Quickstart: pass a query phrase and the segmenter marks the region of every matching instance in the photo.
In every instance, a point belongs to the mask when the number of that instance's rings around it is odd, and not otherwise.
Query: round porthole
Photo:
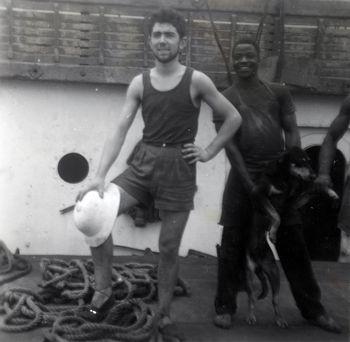
[[[81,154],[77,153],[70,153],[63,156],[60,160],[57,168],[59,176],[65,181],[69,183],[76,183],[80,182],[85,179],[89,171],[89,166],[88,162]]]

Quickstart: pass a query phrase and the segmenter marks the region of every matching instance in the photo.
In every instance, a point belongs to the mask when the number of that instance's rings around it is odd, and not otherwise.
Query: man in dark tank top
[[[84,204],[84,198],[93,191],[98,191],[100,197],[107,196],[107,190],[111,185],[106,186],[105,178],[111,166],[117,158],[124,142],[127,133],[135,117],[138,108],[142,107],[142,116],[145,124],[142,141],[134,152],[128,168],[112,182],[118,186],[120,197],[119,215],[139,203],[147,205],[153,200],[156,208],[160,210],[161,226],[159,241],[158,290],[158,327],[165,340],[172,338],[183,341],[183,336],[172,321],[170,315],[170,305],[175,284],[178,274],[178,252],[181,240],[190,212],[193,208],[193,199],[196,188],[196,162],[205,162],[213,158],[225,145],[237,130],[241,122],[240,116],[236,109],[223,95],[219,93],[213,83],[205,74],[182,65],[179,61],[179,51],[185,47],[185,21],[176,11],[164,9],[152,15],[149,21],[149,43],[155,59],[155,67],[135,77],[129,85],[124,106],[118,113],[118,121],[113,135],[107,139],[95,179],[77,195],[78,203]],[[95,267],[96,290],[91,303],[82,314],[84,318],[95,322],[103,319],[113,303],[113,297],[111,285],[112,259],[113,243],[110,230],[104,239],[93,240],[89,237],[91,252]],[[194,144],[197,131],[199,110],[201,101],[205,101],[212,109],[223,117],[223,123],[218,133],[205,149]]]
[[[218,281],[215,302],[215,309],[214,324],[222,328],[230,328],[237,308],[236,298],[244,276],[245,254],[245,236],[253,208],[250,198],[250,192],[256,180],[264,169],[267,162],[277,159],[284,150],[297,146],[301,146],[300,138],[296,123],[295,109],[289,92],[286,87],[278,84],[267,84],[261,81],[258,76],[259,49],[254,41],[244,40],[236,42],[233,51],[234,68],[237,76],[236,83],[223,92],[224,96],[237,107],[242,117],[242,123],[239,130],[226,146],[226,152],[231,165],[231,169],[224,191],[220,223],[223,227],[221,245],[218,249]],[[339,333],[341,328],[327,313],[320,300],[321,292],[313,272],[305,241],[301,229],[301,219],[296,209],[291,206],[281,217],[281,224],[278,230],[276,246],[280,261],[290,285],[291,291],[302,316],[311,323],[329,331]],[[214,121],[218,130],[221,126],[222,117],[218,114],[214,114]]]

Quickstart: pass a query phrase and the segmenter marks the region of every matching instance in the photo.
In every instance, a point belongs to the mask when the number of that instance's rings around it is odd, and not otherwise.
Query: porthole
[[[85,157],[78,153],[68,153],[62,157],[59,161],[57,169],[60,177],[65,181],[69,183],[78,183],[84,180],[88,174],[89,170],[89,166],[88,162]]]

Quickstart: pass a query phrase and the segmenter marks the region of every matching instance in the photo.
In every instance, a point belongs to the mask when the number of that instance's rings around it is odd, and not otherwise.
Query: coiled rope
[[[43,304],[43,298],[33,292],[26,289],[12,289],[3,294],[1,300],[0,313],[5,313],[6,315],[0,325],[0,329],[7,332],[24,332],[39,327],[52,327],[52,331],[45,333],[46,341],[81,341],[96,340],[104,338],[115,339],[119,341],[148,341],[152,334],[154,314],[150,309],[142,300],[136,299],[117,302],[110,311],[106,319],[101,323],[93,323],[87,322],[78,316],[76,316],[77,306],[55,306],[48,307]]]
[[[12,254],[4,242],[0,239],[0,285],[12,281],[25,275],[31,272],[31,264],[26,260],[19,255],[18,248],[15,253],[16,254]]]
[[[83,262],[74,258],[70,263],[59,259],[49,259],[43,258],[40,263],[43,276],[43,282],[39,285],[42,289],[40,295],[48,302],[56,304],[73,303],[80,305],[84,302],[89,302],[94,291],[94,268],[91,260]],[[156,299],[157,293],[157,266],[149,264],[135,263],[129,263],[125,264],[112,264],[112,289],[116,300],[128,300],[134,298],[138,298],[148,303]],[[185,296],[190,294],[190,289],[188,284],[179,277],[174,291],[174,295],[179,296]]]
[[[43,326],[51,326],[57,317],[58,312],[67,310],[68,306],[57,308],[51,308],[44,305],[44,301],[42,297],[31,290],[18,288],[20,289],[12,289],[5,292],[0,296],[0,313],[5,314],[4,318],[0,323],[0,329],[7,332],[22,332],[34,329],[35,328]]]
[[[85,261],[74,259],[69,262],[58,259],[49,259],[45,258],[40,261],[43,281],[39,284],[41,290],[37,293],[28,289],[11,289],[0,295],[0,313],[5,315],[0,323],[0,330],[8,332],[23,332],[39,327],[52,327],[52,331],[46,334],[46,340],[54,342],[96,340],[103,338],[117,339],[119,341],[145,341],[149,339],[152,333],[154,315],[146,303],[150,302],[156,298],[157,292],[157,267],[149,264],[130,263],[126,264],[113,264],[112,273],[112,288],[116,303],[102,323],[90,323],[85,321],[76,314],[80,306],[91,300],[94,290],[93,264],[91,260]],[[177,285],[174,291],[174,295],[190,295],[189,286],[182,279],[178,279]]]
[[[147,305],[142,300],[121,301],[112,308],[104,322],[100,323],[90,323],[85,321],[79,317],[69,315],[58,318],[54,323],[51,332],[45,336],[47,341],[60,341],[64,340],[73,341],[88,341],[108,338],[119,341],[149,341],[153,333],[153,323],[154,315]]]

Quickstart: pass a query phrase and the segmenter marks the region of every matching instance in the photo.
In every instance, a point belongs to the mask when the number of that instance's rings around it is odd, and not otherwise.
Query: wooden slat
[[[119,67],[117,66],[128,68],[132,67],[136,67],[143,68],[143,58],[141,59],[137,59],[135,58],[131,60],[129,59],[115,58],[111,58],[106,55],[105,58],[105,65],[108,66],[114,66]],[[150,63],[150,67],[152,64],[154,63]]]
[[[255,24],[257,25],[253,25],[241,23],[237,23],[236,28],[237,31],[240,32],[251,32],[255,34],[257,34],[256,33],[258,29],[258,23]]]
[[[55,64],[66,67],[70,64],[101,67],[140,68],[153,65],[153,57],[147,42],[147,23],[145,18],[156,8],[151,7],[154,0],[145,1],[139,0],[123,2],[122,0],[105,1],[89,0],[71,1],[13,0],[13,8],[8,11],[8,1],[0,0],[0,61],[5,62],[12,56],[11,62],[16,63]],[[330,2],[326,0],[309,0],[303,3],[299,0],[293,0],[295,8],[290,7],[290,0],[285,0],[286,7],[284,23],[285,58],[291,63],[285,63],[282,81],[323,91],[327,84],[333,91],[344,91],[343,78],[347,79],[350,75],[347,71],[350,47],[350,17],[337,18],[333,13],[326,13],[317,16],[311,12],[310,3]],[[213,75],[216,80],[221,81],[226,79],[224,64],[216,44],[207,13],[204,9],[190,10],[192,3],[175,0],[188,22],[189,36],[187,47],[180,57],[183,62]],[[234,41],[244,37],[255,38],[264,5],[253,0],[238,0],[233,2],[228,0],[213,1],[209,0],[216,27],[226,54],[230,57]],[[276,6],[279,2],[270,0],[266,22],[261,37],[260,45],[262,58],[275,55],[279,52],[278,40],[279,28],[275,21],[277,17]],[[254,3],[254,11],[243,10]],[[344,6],[338,0],[332,2]],[[236,10],[222,10],[231,7]],[[291,15],[291,10],[299,13]]]
[[[193,59],[191,63],[191,64],[195,69],[202,70],[206,73],[221,71],[226,71],[225,67],[222,64],[218,63],[211,63],[207,62],[204,69],[203,64],[202,62],[195,62]]]
[[[220,54],[212,55],[198,55],[192,54],[191,63],[196,63],[196,65],[201,64],[206,68],[211,64],[217,65],[215,66],[221,70],[225,67],[221,64],[223,64],[223,60],[221,54],[219,53]]]
[[[45,64],[40,65],[29,63],[25,64],[21,63],[12,63],[0,62],[0,76],[5,77],[18,77],[24,79],[56,80],[63,81],[90,82],[117,83],[124,84],[128,84],[134,76],[142,72],[142,68],[132,67],[128,68],[122,67],[85,66],[72,66]]]
[[[331,1],[310,0],[306,1],[300,0],[285,0],[286,3],[285,8],[286,14],[315,15],[344,16],[344,13],[349,13],[350,9],[350,4],[345,1]],[[235,11],[239,10],[243,12],[255,12],[262,13],[264,9],[264,2],[260,0],[219,0],[209,0],[210,7],[215,10],[228,11]],[[159,1],[155,0],[133,0],[131,3],[130,0],[103,0],[104,3],[116,5],[119,4],[126,6],[130,5],[141,8],[147,6],[155,8],[159,7]],[[196,6],[196,2],[179,0],[164,0],[161,2],[165,5],[173,6],[180,9],[195,10],[203,10],[204,6],[200,7]],[[268,12],[273,13],[280,0],[271,0],[269,3]],[[87,0],[84,2],[94,4],[97,0]],[[78,2],[80,0],[70,0],[73,2]]]
[[[20,26],[16,26],[18,27],[13,27],[12,30],[14,36],[28,36],[47,37],[54,37],[55,33],[53,29],[49,27],[50,28],[36,28]]]
[[[21,10],[21,11],[15,9],[14,11],[13,9],[13,18],[16,20],[23,21],[21,20],[35,21],[42,22],[40,21],[48,22],[51,20],[53,13],[52,11],[50,12],[45,13],[32,11],[25,11]]]
[[[28,45],[17,43],[13,43],[12,46],[13,51],[19,52],[30,53],[38,55],[43,55],[47,54],[55,52],[54,51],[53,46],[32,45]]]
[[[211,40],[214,39],[213,32],[210,30],[204,30],[198,31],[195,26],[194,24],[192,30],[193,35],[191,36],[195,39],[198,38],[207,39]],[[231,38],[230,35],[230,31],[221,31],[218,35],[220,39],[220,40],[225,41],[225,40],[229,42]]]
[[[14,43],[28,45],[48,46],[53,46],[55,43],[55,37],[42,37],[36,36],[38,37],[26,36],[12,36],[12,42]]]
[[[61,22],[61,28],[64,30],[75,30],[85,32],[83,31],[89,32],[93,31],[94,32],[99,32],[97,23],[73,23]]]
[[[209,39],[201,38],[196,37],[191,39],[191,50],[195,51],[203,49],[207,49],[215,51],[219,51],[217,44],[214,38]],[[220,40],[223,49],[229,51],[230,49],[230,40]]]
[[[285,41],[285,47],[287,52],[287,50],[300,51],[309,51],[314,52],[315,44],[317,43],[313,42],[295,42]]]
[[[342,77],[349,78],[350,80],[350,69],[346,68],[321,68],[320,71],[320,77],[326,77],[324,76],[333,77]]]
[[[144,36],[143,34],[137,35],[139,34],[131,35],[124,33],[114,33],[106,32],[105,34],[106,40],[108,40],[118,42],[127,42],[134,41],[132,42],[144,43],[145,41]]]
[[[331,60],[333,61],[324,60],[326,61],[319,61],[321,67],[324,68],[345,68],[350,70],[350,59],[347,61],[343,61],[345,62],[340,63],[337,61]]]
[[[218,47],[214,45],[209,46],[197,45],[193,45],[191,49],[192,56],[193,55],[205,55],[203,56],[210,55],[216,55],[220,54],[220,51]],[[227,54],[230,52],[229,48],[224,48],[225,53]]]
[[[130,60],[134,58],[134,59],[138,59],[143,60],[144,52],[141,50],[132,51],[130,50],[115,50],[105,49],[104,52],[108,57],[121,58],[129,59]]]
[[[1,52],[0,50],[0,62],[5,62],[12,61],[17,65],[18,63],[22,63],[24,64],[29,62],[30,63],[53,63],[54,58],[54,54],[47,54],[40,56],[36,54],[32,54],[28,53],[20,52],[13,50],[13,57],[12,59],[8,59],[7,54],[7,52],[2,50]],[[21,62],[16,62],[19,61]]]
[[[84,40],[80,39],[60,39],[59,44],[59,46],[64,47],[70,47],[89,48],[98,48],[99,46],[99,40],[95,40],[85,39]],[[118,48],[118,45],[116,44],[109,44],[108,47],[111,48]],[[122,48],[121,45],[120,48]]]
[[[95,13],[91,16],[90,12],[77,12],[69,14],[67,14],[61,10],[63,9],[61,7],[60,10],[60,20],[68,24],[75,24],[80,23],[93,25],[97,23],[99,13]]]
[[[143,26],[143,22],[141,22],[136,25],[127,25],[122,23],[112,22],[106,20],[105,25],[105,31],[108,32],[114,32],[132,34],[143,34],[144,30]]]
[[[296,34],[288,32],[286,33],[285,34],[285,41],[305,43],[311,43],[311,42],[315,43],[317,39],[317,34]]]
[[[346,14],[350,12],[350,5],[348,1],[334,0],[327,1],[323,0],[285,0],[285,11],[286,15],[301,15],[318,16],[341,17],[346,17]],[[233,12],[239,11],[243,13],[263,13],[264,7],[264,1],[258,0],[219,0],[209,0],[209,5],[213,10]],[[101,5],[108,5],[112,7],[128,8],[134,8],[134,10],[140,10],[148,8],[152,11],[159,8],[159,0],[84,0],[83,3],[90,7]],[[196,1],[170,0],[162,0],[162,4],[172,6],[181,10],[193,10],[205,12],[205,6],[198,7]],[[36,5],[40,8],[44,0],[36,1],[16,0],[16,5],[21,6],[27,5],[30,9]],[[82,0],[58,0],[57,2],[64,4],[68,7],[72,8],[81,6]],[[270,0],[268,8],[268,13],[273,13],[280,0]]]
[[[210,21],[207,20],[203,21],[199,21],[193,20],[193,27],[198,31],[211,31],[211,25]],[[226,32],[230,31],[230,27],[231,25],[230,21],[224,22],[213,21],[217,29],[218,34],[219,33],[223,31]]]
[[[329,52],[323,51],[322,55],[321,53],[321,58],[324,59],[331,59],[335,61],[345,61],[349,60],[349,52],[347,51],[342,51],[336,52],[338,51],[333,51]]]

